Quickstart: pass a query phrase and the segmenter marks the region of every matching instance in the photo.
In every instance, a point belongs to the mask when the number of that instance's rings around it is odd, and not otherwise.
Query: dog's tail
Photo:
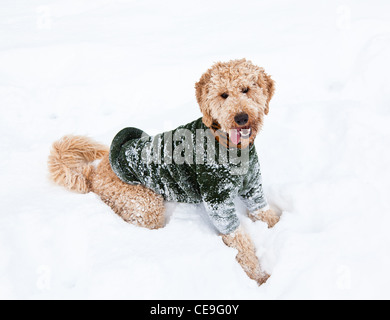
[[[92,140],[86,137],[80,136],[73,136],[69,135],[62,138],[54,143],[48,160],[48,164],[50,175],[54,182],[67,188],[68,189],[81,193],[87,193],[91,191],[91,186],[90,177],[94,170],[93,161],[103,158],[109,152],[107,147]]]

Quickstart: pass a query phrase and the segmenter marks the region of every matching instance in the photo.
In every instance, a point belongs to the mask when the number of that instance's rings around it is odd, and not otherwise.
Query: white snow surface
[[[0,4],[0,206],[0,299],[352,299],[390,299],[390,200],[390,124],[390,2],[383,0],[362,1],[342,0],[316,1],[302,0],[248,1],[66,0],[2,0]],[[252,223],[245,214],[241,203],[236,204],[242,223],[255,241],[262,264],[272,276],[261,288],[249,279],[235,260],[235,251],[225,246],[209,222],[201,206],[167,204],[168,222],[165,229],[150,231],[126,224],[93,194],[83,195],[69,192],[49,181],[46,162],[51,143],[67,133],[86,135],[108,145],[117,132],[126,126],[136,126],[151,134],[162,132],[192,121],[201,116],[195,97],[194,84],[213,63],[244,57],[265,68],[275,79],[277,88],[264,129],[257,140],[266,194],[270,203],[282,216],[280,223],[269,231],[263,222]]]

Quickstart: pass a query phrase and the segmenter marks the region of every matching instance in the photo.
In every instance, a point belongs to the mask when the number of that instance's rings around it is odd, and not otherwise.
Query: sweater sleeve
[[[240,181],[239,176],[234,176],[230,174],[230,168],[219,165],[199,165],[197,169],[197,178],[201,194],[207,213],[216,229],[222,234],[229,234],[235,231],[240,226],[240,222],[236,212],[234,200],[238,195],[238,191],[240,186]]]
[[[252,166],[249,178],[244,181],[244,187],[243,191],[240,195],[241,200],[244,202],[250,213],[253,213],[259,210],[268,208],[268,203],[263,190],[262,179],[259,162],[258,164],[257,160]]]

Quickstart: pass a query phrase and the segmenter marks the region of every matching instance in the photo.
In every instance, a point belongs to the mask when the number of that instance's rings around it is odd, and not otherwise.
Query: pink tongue
[[[232,129],[231,131],[230,129],[230,138],[232,142],[236,145],[238,145],[241,139],[240,131],[236,129]]]

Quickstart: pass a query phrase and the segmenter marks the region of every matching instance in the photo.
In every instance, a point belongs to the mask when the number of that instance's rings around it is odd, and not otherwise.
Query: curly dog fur
[[[88,138],[79,136],[66,136],[53,144],[48,163],[51,176],[54,181],[70,190],[82,193],[94,192],[121,217],[127,222],[144,228],[155,229],[164,227],[165,223],[164,197],[141,185],[132,185],[122,182],[112,170],[109,160],[109,149],[105,146],[95,142]],[[245,127],[250,128],[252,133],[249,139],[242,141],[243,148],[253,142],[263,125],[264,117],[269,113],[269,104],[275,90],[274,82],[264,69],[256,66],[249,61],[243,59],[230,61],[226,63],[217,63],[204,73],[196,86],[196,97],[203,115],[203,123],[208,127],[217,124],[222,131],[228,134],[233,130],[241,127],[235,120],[236,114],[248,114],[248,122]],[[262,269],[258,260],[254,245],[248,234],[240,227],[234,233],[222,236],[224,244],[238,251],[237,260],[250,278],[256,281],[259,285],[265,282],[270,277]],[[279,221],[279,217],[269,208],[248,213],[252,220],[262,220],[272,227]],[[97,165],[95,159],[100,161]]]

